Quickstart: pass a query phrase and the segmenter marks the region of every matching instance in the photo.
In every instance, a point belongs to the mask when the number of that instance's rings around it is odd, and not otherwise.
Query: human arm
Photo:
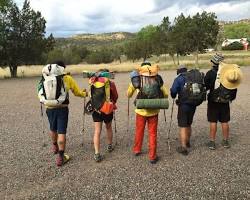
[[[164,98],[168,98],[169,92],[169,91],[164,85],[160,88],[162,92]]]
[[[116,87],[114,83],[115,82],[110,81],[110,85],[111,97],[112,102],[116,103],[118,98],[118,95]]]
[[[128,88],[127,91],[127,97],[130,98],[132,97],[134,92],[135,92],[136,89],[133,87],[132,83],[130,83]]]
[[[178,76],[174,81],[172,86],[170,90],[171,97],[174,99],[174,97],[175,99],[178,93],[179,91],[180,93],[181,87],[179,81],[180,80],[180,76]]]
[[[69,75],[65,75],[64,78],[65,84],[66,82],[66,88],[67,86],[69,90],[70,89],[75,96],[84,97],[88,96],[87,95],[87,93],[86,89],[81,90],[74,79],[70,76]]]

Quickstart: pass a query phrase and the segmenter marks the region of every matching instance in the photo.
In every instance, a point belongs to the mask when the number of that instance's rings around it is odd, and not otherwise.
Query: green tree
[[[31,9],[29,1],[25,0],[22,8],[20,11],[16,4],[12,3],[8,8],[6,13],[2,19],[3,23],[5,24],[3,32],[4,39],[2,42],[2,47],[0,50],[0,58],[9,68],[11,73],[11,77],[16,77],[17,73],[17,68],[22,64],[35,64],[39,62],[43,59],[43,53],[52,49],[52,45],[54,44],[52,35],[47,39],[45,36],[46,20],[42,17],[40,12],[36,12]],[[3,12],[1,10],[1,17]]]
[[[127,57],[127,59],[132,60],[134,62],[136,60],[141,58],[141,47],[137,39],[133,38],[135,39],[132,39],[126,43],[125,42],[124,48],[124,52]]]
[[[191,50],[196,53],[196,67],[198,64],[198,53],[204,51],[204,49],[215,46],[217,41],[217,37],[219,30],[219,26],[216,15],[213,13],[208,13],[204,11],[200,14],[198,13],[194,16],[192,17],[188,33],[189,36],[188,39],[191,45]]]
[[[157,31],[157,27],[152,25],[149,25],[141,29],[138,33],[136,37],[138,43],[140,47],[140,51],[141,57],[145,60],[151,56],[154,52],[155,42],[155,38]]]

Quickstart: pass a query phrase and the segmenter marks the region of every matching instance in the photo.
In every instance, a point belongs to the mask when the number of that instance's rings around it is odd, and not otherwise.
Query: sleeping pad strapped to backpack
[[[181,92],[180,91],[179,99],[180,103],[183,103],[192,105],[197,106],[201,104],[205,99],[206,101],[206,90],[204,82],[204,74],[198,70],[197,69],[193,69],[189,71],[181,74],[185,77],[185,84]]]
[[[143,75],[136,71],[131,72],[131,80],[133,87],[139,90],[139,92],[136,98],[135,102],[136,108],[141,109],[164,109],[168,108],[168,101],[167,99],[163,97],[163,91],[162,93],[161,88],[163,85],[163,81],[161,76],[157,74],[153,76],[147,76]]]

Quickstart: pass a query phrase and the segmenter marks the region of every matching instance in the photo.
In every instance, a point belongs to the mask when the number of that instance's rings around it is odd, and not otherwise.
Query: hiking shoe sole
[[[215,142],[214,141],[210,141],[208,144],[208,148],[211,150],[215,150],[216,148]]]

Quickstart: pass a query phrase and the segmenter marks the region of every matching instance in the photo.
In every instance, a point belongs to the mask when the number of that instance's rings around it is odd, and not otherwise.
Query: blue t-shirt
[[[185,77],[181,72],[175,79],[172,86],[170,90],[171,96],[172,98],[176,98],[177,94],[180,95],[181,92],[185,84]],[[179,101],[179,105],[178,106],[185,111],[192,111],[196,109],[196,106],[190,104],[184,103],[183,103]]]

